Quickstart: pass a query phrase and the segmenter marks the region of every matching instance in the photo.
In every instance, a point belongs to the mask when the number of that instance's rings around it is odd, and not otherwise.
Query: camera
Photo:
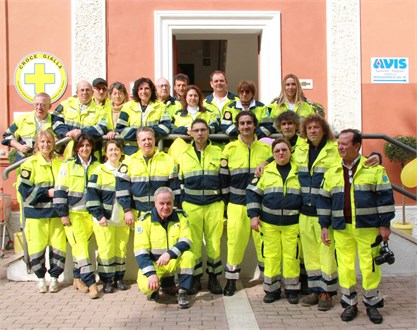
[[[388,242],[382,242],[380,249],[379,254],[379,255],[374,258],[375,263],[376,265],[380,265],[384,263],[388,263],[390,265],[394,263],[395,261],[395,257],[393,251],[390,250],[388,244]],[[382,241],[382,237],[381,240]]]

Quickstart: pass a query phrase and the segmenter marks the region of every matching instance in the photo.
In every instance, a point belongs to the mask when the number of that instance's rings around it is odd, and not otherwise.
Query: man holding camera
[[[360,155],[359,151],[361,147],[362,137],[359,131],[352,129],[346,129],[341,132],[338,139],[338,150],[343,162],[331,168],[325,174],[317,204],[317,210],[322,231],[321,237],[324,244],[329,245],[328,227],[332,226],[334,233],[335,245],[338,264],[339,285],[342,293],[341,306],[345,308],[340,318],[346,322],[353,320],[358,314],[358,299],[355,287],[356,281],[355,261],[357,250],[362,277],[363,299],[369,319],[376,324],[382,323],[383,319],[377,308],[383,307],[383,299],[377,289],[381,279],[381,271],[379,264],[386,262],[393,263],[395,259],[387,244],[391,232],[390,227],[390,220],[394,218],[394,201],[392,188],[384,167],[380,166],[370,167],[363,164],[366,158]],[[384,246],[380,249],[379,241],[384,241]]]

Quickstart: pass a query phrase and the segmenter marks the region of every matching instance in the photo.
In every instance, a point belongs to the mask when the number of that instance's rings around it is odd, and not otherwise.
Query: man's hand
[[[327,245],[325,246],[330,246],[331,242],[331,241],[328,236],[328,229],[326,228],[322,228],[321,237],[323,244]]]
[[[103,216],[98,222],[100,225],[104,227],[107,226],[107,221],[106,217]]]
[[[390,228],[386,227],[380,227],[380,234],[384,242],[388,241],[389,239],[389,235],[390,237],[391,232]]]
[[[156,262],[156,264],[158,267],[163,266],[168,264],[171,259],[171,257],[167,251],[160,256]]]
[[[50,188],[48,191],[48,197],[53,198],[54,196],[54,188]]]
[[[71,224],[69,217],[70,216],[63,216],[65,217],[61,217],[61,221],[64,227],[65,226],[70,226]]]
[[[380,165],[380,160],[378,156],[379,155],[371,155],[364,163],[364,165],[370,167],[374,167]]]
[[[129,225],[127,226],[134,224],[134,223],[136,220],[135,216],[134,215],[133,211],[127,211],[125,214],[125,221],[126,225]]]
[[[157,275],[155,274],[154,274],[148,277],[148,288],[151,290],[157,290],[159,287],[159,280]]]
[[[115,138],[118,134],[116,131],[110,131],[105,135],[107,138],[107,139],[111,140]]]
[[[68,132],[67,132],[65,136],[70,137],[73,139],[77,138],[81,133],[82,133],[80,129],[74,129],[72,130]]]
[[[265,166],[269,164],[267,163],[269,162],[265,161],[263,162],[257,166],[256,170],[255,171],[255,176],[259,178],[262,176],[264,169]]]
[[[251,228],[256,231],[259,232],[260,226],[261,228],[259,217],[255,217],[251,218]]]

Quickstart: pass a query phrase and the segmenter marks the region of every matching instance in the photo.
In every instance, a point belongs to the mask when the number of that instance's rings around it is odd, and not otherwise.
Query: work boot
[[[190,307],[191,305],[189,296],[187,294],[187,290],[180,288],[178,294],[177,299],[179,308],[184,309],[186,309]]]
[[[128,290],[128,286],[126,284],[122,279],[119,279],[114,282],[113,287],[117,288],[118,290],[123,291]]]
[[[54,277],[51,277],[49,287],[49,291],[50,293],[54,293],[58,292],[59,289],[58,284],[58,279]]]
[[[222,289],[216,275],[214,274],[209,274],[208,287],[209,291],[214,294],[222,294]]]
[[[150,301],[157,301],[159,298],[159,290],[154,291],[151,295],[149,295],[147,296],[147,300]]]
[[[99,297],[97,284],[95,283],[94,283],[88,287],[89,291],[88,294],[90,299],[97,299]]]
[[[193,284],[191,293],[193,294],[197,294],[202,289],[201,280],[201,276],[194,276],[193,279]]]
[[[286,295],[287,299],[290,304],[298,304],[299,300],[298,294],[295,292],[287,292]]]
[[[110,282],[104,282],[103,285],[103,292],[106,294],[112,293],[114,292],[113,287],[113,286],[112,282],[108,281]]]
[[[89,289],[85,284],[80,278],[74,278],[73,282],[73,286],[74,286],[76,290],[78,290],[83,293],[88,293],[89,291]]]
[[[332,297],[330,293],[326,292],[321,292],[318,297],[318,310],[323,311],[327,311],[331,309],[332,307]]]
[[[349,306],[345,308],[341,315],[341,319],[346,322],[352,321],[357,315],[358,314],[358,310],[357,305],[352,305],[354,306]]]
[[[303,298],[302,302],[302,306],[309,307],[318,304],[318,298],[319,294],[318,292],[314,292],[309,295]]]
[[[376,307],[367,307],[366,311],[369,318],[371,322],[375,324],[379,324],[383,322],[383,318],[381,314],[379,312]]]
[[[38,280],[37,287],[38,293],[45,293],[47,292],[47,288],[45,280],[45,278],[39,278]]]
[[[236,280],[234,279],[228,279],[225,287],[223,293],[224,296],[233,296],[236,290]]]
[[[265,297],[264,295],[263,302],[266,303],[271,303],[275,301],[280,299],[280,291],[278,290],[271,292],[266,292]]]

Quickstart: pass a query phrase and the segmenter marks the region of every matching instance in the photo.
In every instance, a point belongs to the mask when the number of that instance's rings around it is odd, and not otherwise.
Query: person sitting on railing
[[[219,131],[219,118],[218,113],[207,109],[203,106],[203,96],[200,89],[194,85],[188,85],[185,90],[185,99],[181,100],[183,108],[175,113],[172,117],[172,134],[191,135],[190,132],[191,125],[195,119],[199,118],[204,120],[208,123],[211,135]]]
[[[10,163],[14,163],[14,162],[31,155],[33,150],[36,135],[41,131],[47,130],[51,130],[55,127],[58,127],[57,123],[62,120],[58,117],[48,112],[51,107],[51,97],[46,93],[37,93],[34,98],[34,110],[28,114],[20,115],[5,132],[3,135],[3,140],[1,144],[14,148],[9,154]],[[64,131],[54,129],[55,137],[61,137]]]

